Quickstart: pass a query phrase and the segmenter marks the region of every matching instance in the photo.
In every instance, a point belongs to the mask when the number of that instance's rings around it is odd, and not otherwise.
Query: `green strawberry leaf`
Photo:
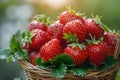
[[[39,67],[44,69],[51,66],[52,65],[48,62],[45,62],[41,59],[43,58],[39,58],[35,60],[35,62],[38,66]]]
[[[74,67],[70,70],[71,72],[72,73],[77,76],[82,76],[86,75],[89,71],[89,69],[85,67]]]
[[[7,62],[12,61],[10,60],[15,61],[18,59],[24,59],[29,60],[29,56],[27,50],[23,49],[22,48],[23,45],[22,44],[23,36],[22,38],[22,34],[19,30],[16,34],[12,35],[10,42],[10,49],[8,50],[8,54],[9,56],[7,60]],[[23,33],[25,33],[24,31]],[[25,38],[25,35],[24,36]]]
[[[58,65],[60,66],[52,66],[51,73],[53,77],[58,78],[64,78],[65,73],[66,75],[67,67],[65,66],[66,65],[62,63],[60,64]]]
[[[0,49],[0,59],[6,59],[11,55],[9,54],[8,53],[9,49]]]
[[[17,51],[21,52],[22,50],[20,42],[22,37],[21,38],[21,34],[19,30],[15,35],[12,35],[10,42],[10,48],[11,52],[16,52]]]
[[[13,55],[12,55],[8,57],[6,61],[7,63],[11,61],[12,61]]]
[[[96,67],[96,70],[101,71],[107,68],[105,64],[101,64],[100,66]]]
[[[27,43],[32,43],[31,39],[33,38],[34,34],[32,32],[28,31],[24,31],[22,34],[22,44],[25,45]]]
[[[69,55],[65,54],[61,54],[57,56],[56,56],[53,61],[55,62],[52,62],[56,65],[58,65],[62,63],[63,63],[68,66],[76,65],[75,64],[75,63],[71,57]]]
[[[17,59],[13,56],[15,55],[10,55],[6,60],[7,63],[13,61],[11,62],[15,62]]]
[[[104,61],[103,63],[108,67],[106,68],[110,68],[114,66],[117,62],[117,60],[112,56],[107,56]]]
[[[29,56],[28,51],[23,49],[23,54],[24,52],[23,57],[23,59],[29,60]]]
[[[95,70],[97,66],[92,63],[87,59],[81,66],[82,67],[90,69]]]

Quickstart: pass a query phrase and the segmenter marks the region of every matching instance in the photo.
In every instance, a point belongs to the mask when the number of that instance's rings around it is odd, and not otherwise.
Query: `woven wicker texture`
[[[75,76],[68,72],[65,77],[66,78],[60,79],[56,79],[51,76],[53,75],[51,75],[49,70],[45,70],[45,69],[38,68],[35,66],[34,66],[28,62],[24,60],[19,60],[21,65],[23,68],[25,72],[27,79],[28,80],[115,80],[117,73],[118,70],[120,65],[120,62],[119,62],[114,66],[110,69],[108,69],[101,71],[91,71],[86,75],[83,77],[79,77]],[[120,48],[120,39],[117,39],[117,42],[114,54],[114,56],[117,60],[119,58]]]

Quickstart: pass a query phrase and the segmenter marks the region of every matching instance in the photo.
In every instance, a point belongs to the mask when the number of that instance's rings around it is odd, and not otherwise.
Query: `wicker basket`
[[[108,69],[101,71],[91,71],[86,75],[83,77],[81,77],[75,76],[68,72],[65,77],[66,78],[60,79],[56,79],[51,76],[53,75],[51,75],[49,70],[45,70],[45,69],[38,68],[35,66],[34,66],[28,62],[24,60],[19,60],[21,65],[23,68],[25,72],[27,79],[28,80],[115,80],[117,73],[118,70],[120,65],[120,61],[114,66],[110,69]],[[120,46],[120,39],[117,39],[117,42],[114,54],[114,56],[117,60],[119,58]]]

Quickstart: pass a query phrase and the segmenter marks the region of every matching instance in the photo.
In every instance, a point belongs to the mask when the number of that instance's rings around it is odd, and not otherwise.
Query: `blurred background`
[[[0,0],[0,49],[9,48],[9,42],[11,35],[19,30],[25,30],[27,27],[29,22],[33,15],[38,14],[44,14],[49,17],[53,20],[57,20],[60,13],[65,10],[65,6],[70,6],[74,9],[81,12],[85,12],[88,17],[90,17],[91,13],[96,14],[97,14],[103,17],[102,20],[103,23],[109,26],[110,26],[111,29],[116,29],[114,30],[120,31],[120,0]],[[0,80],[20,80],[21,77],[24,80],[25,80],[25,77],[22,69],[18,62],[12,63],[13,62],[6,64],[6,60],[0,60]],[[118,73],[117,80],[120,80],[120,70]]]

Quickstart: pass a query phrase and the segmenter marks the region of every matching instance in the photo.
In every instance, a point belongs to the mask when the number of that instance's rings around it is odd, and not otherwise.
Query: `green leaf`
[[[51,73],[53,77],[58,78],[64,78],[65,74],[66,74],[67,68],[65,65],[65,64],[62,63],[58,66],[53,66],[51,70]]]
[[[109,68],[113,67],[117,62],[117,60],[112,56],[107,56],[104,61],[103,63]]]
[[[9,54],[8,53],[9,49],[0,49],[0,59],[6,59],[11,55]]]
[[[33,38],[34,34],[32,32],[28,31],[24,31],[22,34],[22,44],[25,45],[26,43],[30,43],[31,44],[32,43],[31,39]]]
[[[10,48],[8,52],[10,56],[11,56],[13,57],[8,57],[8,58],[7,62],[11,61],[11,58],[13,62],[14,61],[17,59],[24,59],[29,60],[28,56],[28,52],[26,50],[22,49],[22,42],[23,38],[22,40],[23,36],[22,38],[22,34],[19,30],[16,34],[12,35],[10,42]],[[23,35],[25,38],[25,36],[29,36],[31,35]],[[24,34],[24,32],[22,33]]]
[[[28,51],[27,50],[23,50],[24,54],[22,55],[24,55],[23,58],[27,60],[30,60],[29,57]]]
[[[101,64],[101,65],[95,68],[100,71],[101,71],[107,68],[105,64]]]
[[[35,63],[41,68],[46,68],[51,66],[52,65],[48,62],[45,62],[41,59],[43,58],[39,58],[35,60]]]
[[[21,42],[22,37],[20,32],[19,30],[16,34],[12,35],[10,42],[10,49],[12,53],[17,52],[15,51],[20,51],[18,52],[22,51]]]
[[[84,67],[74,67],[71,69],[71,73],[72,73],[77,76],[82,76],[86,75],[89,71],[89,69]]]
[[[8,57],[6,61],[7,63],[11,61],[12,61],[13,55],[12,55]]]
[[[65,54],[61,54],[57,56],[56,56],[53,61],[55,62],[52,62],[56,65],[58,65],[62,63],[63,63],[68,66],[76,65],[75,64],[73,60],[69,55]]]
[[[92,63],[87,59],[81,66],[82,67],[94,70],[98,67]]]

